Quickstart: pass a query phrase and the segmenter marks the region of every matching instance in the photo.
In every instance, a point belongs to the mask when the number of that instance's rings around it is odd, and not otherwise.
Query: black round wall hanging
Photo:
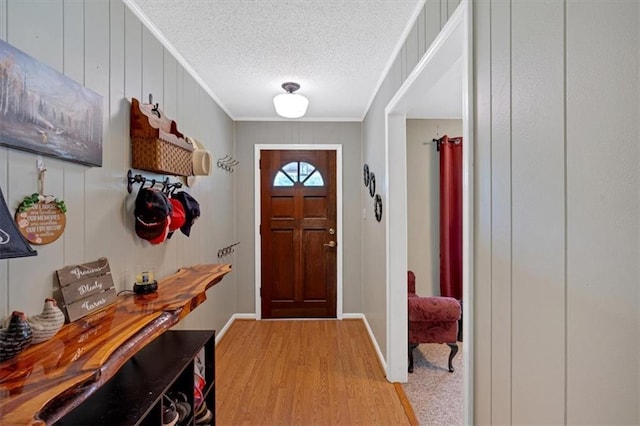
[[[372,171],[369,175],[369,193],[371,197],[374,197],[376,190],[376,186],[375,175]]]
[[[369,166],[365,163],[363,167],[363,171],[364,185],[366,187],[368,187],[370,178]]]
[[[380,222],[382,218],[382,199],[380,195],[376,194],[375,198],[374,207],[375,213],[375,217],[378,222]]]

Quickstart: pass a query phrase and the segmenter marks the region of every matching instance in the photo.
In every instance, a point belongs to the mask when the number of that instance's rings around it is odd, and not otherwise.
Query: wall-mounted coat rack
[[[235,243],[228,246],[218,250],[217,257],[220,258],[227,256],[231,254],[235,251],[234,247],[240,244],[240,242]]]
[[[127,173],[127,189],[128,193],[132,193],[132,188],[134,183],[140,183],[142,188],[146,183],[150,183],[150,188],[158,184],[162,185],[162,191],[168,195],[173,193],[177,189],[181,188],[183,184],[180,182],[170,182],[168,176],[163,180],[149,179],[139,174],[134,175],[130,169]]]
[[[219,158],[217,161],[217,166],[222,169],[229,172],[233,172],[234,171],[234,167],[239,164],[239,160],[235,160],[231,157],[227,155],[224,156],[226,157]]]

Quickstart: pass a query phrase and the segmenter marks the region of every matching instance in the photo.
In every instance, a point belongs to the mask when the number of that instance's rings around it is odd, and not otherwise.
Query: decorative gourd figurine
[[[0,361],[7,360],[15,356],[28,346],[31,344],[32,336],[31,328],[25,317],[24,313],[15,310],[11,315],[8,327],[4,329],[0,329]]]
[[[45,301],[43,311],[39,314],[27,317],[27,321],[31,327],[33,335],[32,344],[40,343],[50,339],[52,337],[60,330],[65,321],[64,313],[59,309],[55,300],[51,298],[46,298]]]

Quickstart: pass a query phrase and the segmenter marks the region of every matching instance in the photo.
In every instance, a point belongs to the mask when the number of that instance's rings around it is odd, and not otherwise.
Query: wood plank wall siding
[[[393,384],[386,380],[363,322],[359,320],[259,321],[239,320],[234,322],[216,347],[216,425],[302,425],[307,424],[332,425],[409,425],[410,421]]]
[[[640,294],[638,265],[640,241],[639,161],[640,3],[634,0],[608,1],[489,1],[472,1],[473,146],[473,218],[474,256],[471,280],[473,335],[470,345],[472,365],[473,424],[640,424]],[[363,161],[377,172],[378,186],[385,189],[385,108],[447,19],[443,1],[429,0],[374,100],[363,122]],[[386,341],[385,252],[384,228],[369,221],[362,221],[362,309],[380,346]]]
[[[475,325],[474,352],[475,424],[640,424],[639,269],[639,96],[640,3],[636,1],[607,2],[541,1],[474,1],[475,169],[475,239],[474,291]]]
[[[151,269],[157,278],[168,276],[183,266],[217,261],[217,250],[237,241],[234,235],[233,174],[214,167],[211,176],[200,178],[194,187],[187,189],[201,205],[201,215],[188,238],[178,231],[168,242],[155,246],[135,236],[133,206],[139,185],[134,185],[131,195],[126,191],[126,175],[131,165],[129,129],[130,102],[132,98],[147,100],[150,93],[165,113],[180,124],[180,131],[199,140],[218,157],[233,153],[233,121],[124,4],[121,0],[40,1],[24,0],[0,0],[0,38],[103,96],[103,167],[89,167],[45,157],[46,173],[45,192],[63,199],[68,207],[66,231],[55,243],[37,247],[38,257],[0,261],[0,318],[16,309],[32,315],[41,311],[44,298],[52,295],[54,271],[67,265],[78,264],[102,257],[108,258],[117,290],[132,289],[137,274]],[[0,183],[10,209],[15,209],[23,197],[37,191],[36,155],[0,146]],[[235,273],[231,272],[221,284],[211,289],[204,308],[189,316],[180,327],[221,329],[235,311]],[[144,172],[147,177],[162,181],[164,176]],[[234,255],[226,258],[226,262],[234,262]],[[236,254],[243,250],[241,245],[236,248]]]

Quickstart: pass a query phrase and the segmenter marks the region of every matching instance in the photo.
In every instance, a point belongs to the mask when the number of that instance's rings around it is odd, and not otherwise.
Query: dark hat
[[[152,188],[141,188],[138,193],[135,202],[134,214],[136,219],[135,227],[136,233],[139,237],[148,241],[155,245],[165,241],[171,222],[172,205],[168,198],[162,191]]]
[[[165,241],[168,237],[171,221],[171,217],[167,216],[163,221],[154,223],[146,223],[140,217],[136,217],[136,222],[135,226],[136,234],[141,238],[146,240],[152,244],[159,244]]]
[[[180,228],[184,235],[189,236],[190,232],[192,226],[200,215],[200,208],[199,204],[191,195],[183,191],[181,191],[172,196],[176,199],[181,203],[184,208],[185,214],[185,221],[184,225]]]

